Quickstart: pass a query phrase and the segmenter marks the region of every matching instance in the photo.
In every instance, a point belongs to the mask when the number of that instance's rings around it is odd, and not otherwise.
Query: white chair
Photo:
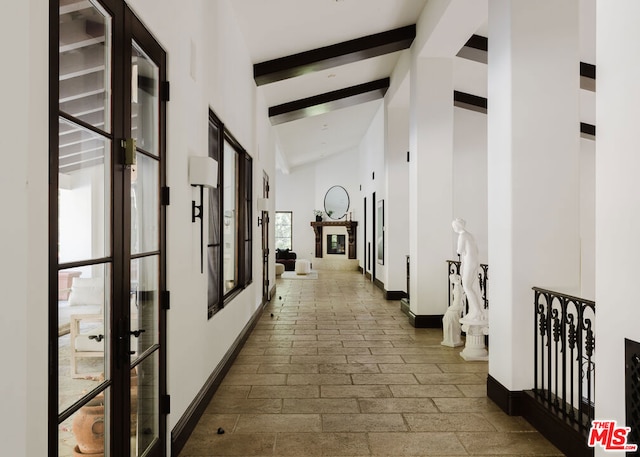
[[[69,306],[78,308],[79,313],[70,315],[70,369],[72,377],[82,377],[98,375],[103,371],[93,373],[78,373],[77,364],[79,358],[104,358],[105,345],[104,322],[104,279],[100,277],[94,278],[87,278],[75,277],[72,282],[71,291],[69,295]]]

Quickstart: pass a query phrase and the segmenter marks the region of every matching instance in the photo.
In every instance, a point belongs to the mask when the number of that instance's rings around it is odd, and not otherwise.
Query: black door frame
[[[59,384],[58,377],[58,272],[61,268],[58,261],[58,243],[59,131],[58,120],[60,115],[59,104],[59,0],[49,0],[49,244],[48,305],[49,309],[48,444],[48,456],[58,456],[58,424],[72,415],[100,391],[111,389],[109,410],[111,419],[124,417],[128,420],[111,420],[110,441],[107,445],[112,455],[130,455],[130,402],[129,323],[131,219],[130,197],[131,171],[124,163],[119,141],[131,135],[131,105],[124,101],[131,100],[131,43],[133,38],[159,67],[161,85],[166,79],[166,53],[123,0],[95,0],[112,17],[111,108],[112,116],[110,133],[105,135],[111,142],[111,196],[110,255],[105,258],[64,264],[64,268],[103,263],[111,263],[111,311],[110,315],[111,341],[120,340],[119,346],[112,344],[109,352],[109,363],[112,368],[112,377],[96,387],[81,400],[59,414],[58,407]],[[161,301],[158,326],[159,336],[159,437],[147,454],[151,457],[166,456],[167,401],[166,390],[166,304]],[[161,297],[166,297],[166,200],[160,202],[160,235],[159,286]],[[161,89],[159,120],[160,186],[163,190],[166,184],[166,100]],[[93,127],[81,121],[73,120],[91,131]],[[126,355],[127,362],[117,357],[118,353]]]

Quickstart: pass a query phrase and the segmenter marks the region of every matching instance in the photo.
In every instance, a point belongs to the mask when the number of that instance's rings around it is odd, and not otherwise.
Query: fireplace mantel
[[[331,227],[342,226],[346,228],[348,236],[348,259],[357,259],[356,251],[357,223],[356,221],[313,221],[309,224],[313,227],[315,235],[315,258],[323,258],[323,226]]]

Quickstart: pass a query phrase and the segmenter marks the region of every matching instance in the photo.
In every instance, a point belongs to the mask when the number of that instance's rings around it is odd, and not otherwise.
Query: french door
[[[165,311],[167,305],[165,251],[165,150],[166,54],[122,0],[51,0],[50,149],[50,289],[49,456],[62,457],[79,455],[130,456],[164,456],[167,406],[165,355]]]
[[[269,212],[261,209],[261,222],[262,234],[261,232],[262,246],[262,305],[266,304],[270,299],[269,267],[268,269],[270,252],[269,247]],[[269,199],[269,176],[263,171],[263,190],[262,195],[263,199]]]

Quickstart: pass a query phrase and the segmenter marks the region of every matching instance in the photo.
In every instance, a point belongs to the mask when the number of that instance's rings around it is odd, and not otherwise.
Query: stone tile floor
[[[359,273],[321,271],[317,280],[278,279],[276,292],[179,457],[206,456],[470,456],[560,456],[564,455],[520,417],[506,416],[486,395],[487,362],[466,362],[458,355],[461,349],[441,346],[442,330],[414,329],[400,310],[399,302],[385,300],[381,291]],[[215,433],[222,426],[224,434]]]

